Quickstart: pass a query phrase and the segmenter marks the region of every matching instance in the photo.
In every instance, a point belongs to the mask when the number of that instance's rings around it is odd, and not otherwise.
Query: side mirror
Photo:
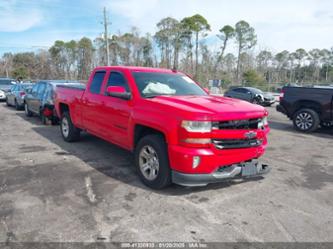
[[[127,100],[131,99],[131,93],[127,92],[125,88],[120,86],[109,86],[108,88],[107,86],[106,94],[109,96],[118,98],[122,99]]]

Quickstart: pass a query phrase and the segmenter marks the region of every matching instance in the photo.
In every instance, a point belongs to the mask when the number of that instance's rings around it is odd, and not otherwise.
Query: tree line
[[[257,44],[257,36],[254,28],[248,23],[242,20],[233,25],[226,25],[220,28],[218,36],[219,50],[215,52],[207,43],[207,36],[211,29],[207,19],[197,13],[196,15],[178,20],[170,17],[164,18],[156,24],[157,33],[141,35],[138,28],[133,27],[130,32],[113,34],[108,40],[109,48],[109,60],[112,65],[128,65],[171,68],[177,70],[181,70],[191,75],[198,81],[205,84],[212,79],[220,79],[225,85],[236,84],[265,87],[276,84],[297,83],[301,84],[312,83],[333,83],[333,47],[328,49],[321,49],[315,48],[308,51],[302,48],[292,51],[285,50],[277,53],[265,50],[254,53],[254,49]],[[90,72],[95,66],[106,65],[107,61],[106,42],[104,38],[98,37],[94,40],[84,37],[79,40],[64,41],[58,40],[47,50],[41,50],[37,52],[13,53],[5,53],[0,60],[0,75],[15,77],[22,77],[26,79],[73,79],[86,80]],[[230,47],[236,45],[237,49],[235,53],[226,53]]]

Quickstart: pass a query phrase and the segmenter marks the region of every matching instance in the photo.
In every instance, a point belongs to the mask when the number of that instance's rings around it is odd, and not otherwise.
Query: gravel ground
[[[273,170],[265,178],[216,184],[198,188],[187,188],[174,185],[164,191],[153,191],[145,187],[139,180],[133,169],[133,159],[130,153],[88,134],[83,135],[81,142],[70,144],[63,142],[58,126],[43,126],[36,117],[26,118],[23,112],[19,112],[0,103],[0,241],[55,241],[82,241],[86,242],[101,241],[181,241],[224,242],[247,241],[268,242],[281,241],[318,242],[333,241],[333,130],[321,130],[312,134],[302,134],[293,130],[291,122],[273,108],[269,108],[271,131],[269,138],[270,145],[262,161],[270,165]]]

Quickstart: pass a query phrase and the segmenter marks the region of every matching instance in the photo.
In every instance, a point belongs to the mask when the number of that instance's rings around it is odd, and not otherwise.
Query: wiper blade
[[[147,95],[143,97],[146,98],[153,98],[161,96],[177,96],[173,94],[150,94],[152,95]]]
[[[143,97],[148,98],[154,98],[160,96],[162,95],[160,95],[147,95]]]

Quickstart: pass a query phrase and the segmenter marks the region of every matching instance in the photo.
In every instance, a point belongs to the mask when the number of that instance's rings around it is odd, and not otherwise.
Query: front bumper
[[[276,102],[275,99],[269,100],[270,99],[266,99],[262,102],[264,106],[265,105],[271,105],[275,103]]]
[[[5,94],[1,94],[0,92],[0,100],[6,100],[6,95]]]
[[[179,185],[186,186],[205,186],[210,183],[215,183],[235,179],[250,178],[259,176],[268,173],[271,169],[268,165],[259,163],[258,160],[252,160],[247,162],[235,164],[227,167],[221,167],[216,171],[210,174],[187,174],[179,172],[172,170],[172,182]]]
[[[227,166],[251,160],[260,158],[264,153],[267,145],[267,141],[265,137],[262,145],[257,147],[248,148],[230,149],[216,149],[212,144],[211,148],[190,148],[181,146],[173,145],[168,145],[170,164],[172,170],[186,174],[210,174],[216,171],[222,166]],[[193,163],[194,157],[200,157],[200,162],[197,167],[193,167]]]
[[[280,104],[276,106],[276,110],[279,112],[284,113],[282,114],[288,115],[287,110]]]

